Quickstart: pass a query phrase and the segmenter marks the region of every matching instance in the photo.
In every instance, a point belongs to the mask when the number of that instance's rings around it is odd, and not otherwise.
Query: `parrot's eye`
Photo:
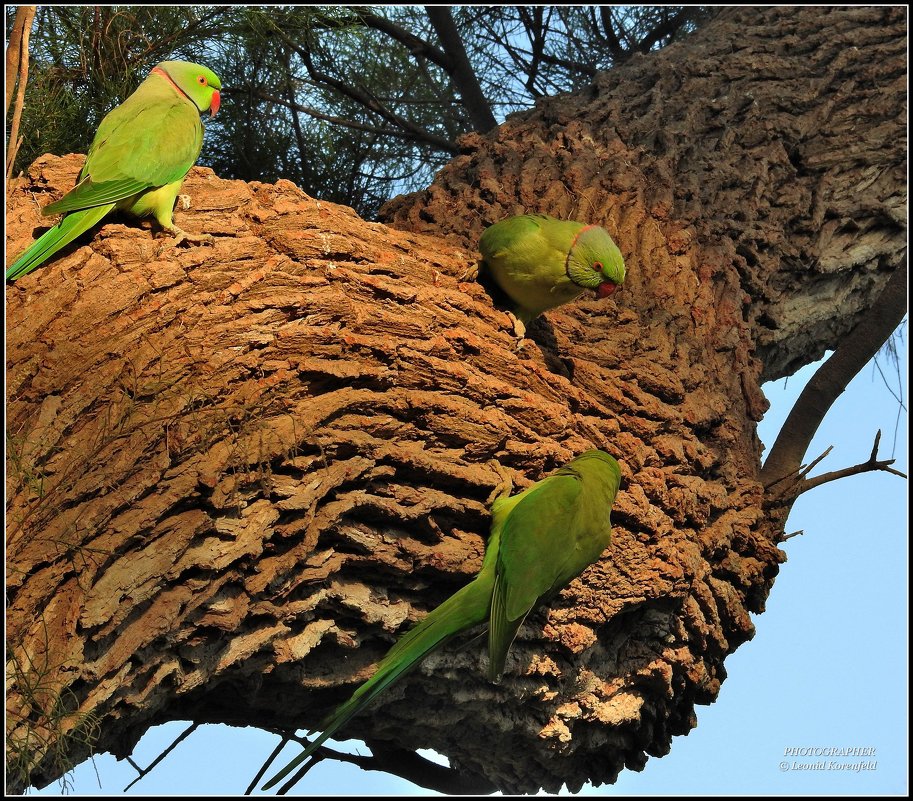
[[[207,83],[205,76],[200,75],[197,80],[199,84],[205,86]]]
[[[597,261],[593,263],[592,268],[595,272],[601,272],[603,268],[603,264]]]

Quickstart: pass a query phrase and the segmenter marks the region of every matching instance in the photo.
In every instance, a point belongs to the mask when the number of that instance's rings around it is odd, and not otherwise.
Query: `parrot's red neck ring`
[[[167,81],[182,95],[188,99],[195,106],[197,105],[190,96],[174,82],[174,81],[164,70],[157,66],[150,72],[164,76]]]
[[[570,246],[566,257],[565,268],[566,275],[570,278],[569,267],[570,260],[572,251],[576,245],[579,238],[584,232],[598,226],[592,225],[586,225],[577,232]]]

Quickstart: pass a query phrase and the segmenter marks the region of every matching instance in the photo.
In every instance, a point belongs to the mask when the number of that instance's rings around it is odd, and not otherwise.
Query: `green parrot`
[[[182,180],[200,155],[203,137],[202,113],[208,110],[213,117],[220,106],[221,80],[208,68],[190,62],[166,61],[155,66],[150,74],[124,102],[105,116],[96,133],[75,187],[59,200],[43,207],[43,215],[66,213],[60,223],[42,235],[7,269],[6,280],[14,280],[29,272],[114,210],[121,210],[138,217],[151,216],[167,231],[186,237],[172,222],[172,212]]]
[[[625,280],[625,268],[622,253],[603,227],[572,221],[563,221],[541,214],[527,214],[506,219],[487,228],[480,237],[481,266],[514,303],[514,315],[524,325],[544,311],[572,301],[589,289],[601,297],[609,297]]]
[[[493,501],[489,544],[479,573],[473,581],[452,595],[398,640],[377,666],[376,672],[322,722],[322,733],[261,789],[271,788],[300,764],[369,703],[451,637],[488,620],[489,678],[494,681],[502,674],[508,651],[527,614],[543,599],[555,594],[597,560],[610,542],[610,512],[619,488],[621,475],[617,461],[607,453],[594,449],[586,452],[517,495],[506,497],[506,492]]]

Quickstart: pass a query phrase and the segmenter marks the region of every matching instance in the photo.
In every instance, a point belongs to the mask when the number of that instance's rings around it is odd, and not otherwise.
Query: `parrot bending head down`
[[[172,223],[172,212],[182,180],[200,155],[203,137],[202,112],[214,116],[220,105],[221,80],[208,68],[190,62],[166,61],[158,64],[133,94],[104,117],[90,147],[76,186],[61,199],[43,208],[44,216],[64,212],[64,218],[32,244],[6,272],[6,280],[13,280],[31,271],[115,209],[138,217],[151,216],[167,231],[184,236]]]
[[[527,614],[540,602],[563,588],[599,558],[610,542],[610,512],[620,485],[619,463],[609,454],[595,449],[586,452],[517,495],[506,497],[506,493],[494,500],[488,547],[479,573],[474,580],[442,603],[399,639],[377,666],[376,672],[322,722],[322,732],[309,746],[265,785],[263,790],[273,787],[379,695],[453,635],[488,621],[489,679],[496,680],[503,671],[508,651]]]
[[[625,281],[625,266],[621,252],[605,229],[600,226],[556,219],[542,214],[527,214],[506,219],[487,228],[480,237],[481,266],[514,303],[514,314],[524,325],[544,311],[572,301],[588,289],[600,297],[610,296]]]

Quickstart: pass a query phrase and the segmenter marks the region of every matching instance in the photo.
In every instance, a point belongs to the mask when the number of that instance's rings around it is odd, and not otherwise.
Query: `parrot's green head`
[[[598,449],[591,449],[577,456],[569,465],[576,465],[585,464],[590,465],[597,463],[602,467],[620,476],[620,468],[616,459],[606,452]]]
[[[566,271],[571,281],[580,286],[596,291],[599,297],[608,297],[625,281],[625,266],[621,252],[606,230],[596,225],[590,225],[582,228],[574,239],[567,256]]]
[[[598,478],[608,491],[613,499],[617,493],[621,482],[621,474],[620,467],[616,459],[604,451],[596,449],[592,449],[583,453],[570,462],[567,467],[577,473],[583,472]]]
[[[221,82],[217,75],[206,67],[191,62],[179,61],[166,61],[158,64],[151,72],[162,75],[169,80],[174,87],[192,101],[202,113],[209,110],[211,117],[215,115],[220,105],[220,96]]]

